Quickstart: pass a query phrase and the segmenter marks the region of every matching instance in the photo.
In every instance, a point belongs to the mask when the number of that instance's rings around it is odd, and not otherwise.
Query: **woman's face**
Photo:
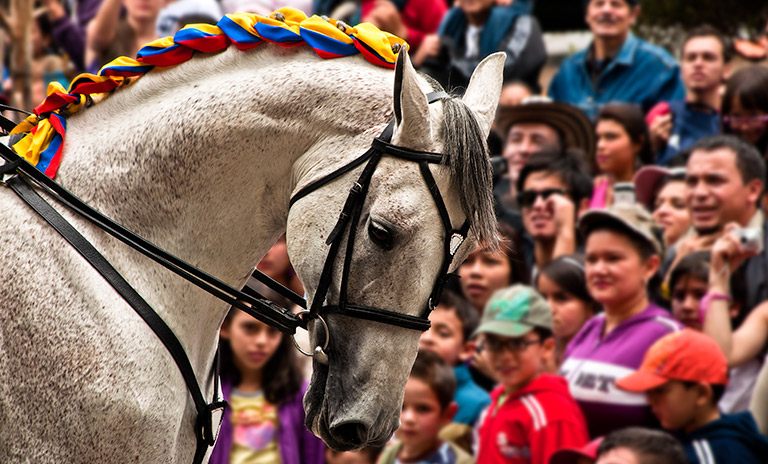
[[[606,119],[598,121],[595,131],[597,139],[596,164],[601,173],[608,174],[622,174],[626,172],[634,170],[636,153],[638,152],[640,147],[631,140],[629,135],[621,124],[613,120]]]
[[[586,257],[585,270],[588,290],[591,296],[598,302],[604,305],[605,311],[609,312],[613,308],[646,293],[646,281],[652,277],[658,266],[658,257],[653,256],[644,260],[630,239],[623,234],[608,230],[596,230],[588,236],[586,244]]]
[[[239,310],[235,310],[228,320],[223,324],[220,332],[221,337],[229,341],[232,350],[234,364],[242,372],[257,372],[261,370],[278,349],[283,336],[280,331],[257,320],[251,316]]]
[[[458,273],[461,277],[460,283],[463,294],[475,308],[482,312],[487,301],[494,292],[512,284],[512,272],[510,263],[504,251],[493,252],[479,247],[472,252],[458,268]]]
[[[768,115],[768,112],[758,109],[745,109],[742,105],[739,96],[735,96],[731,103],[731,109],[728,115],[729,119],[728,123],[733,133],[752,144],[756,144],[766,132],[768,129],[768,122],[761,117]]]
[[[684,180],[668,182],[659,192],[656,198],[654,206],[653,215],[654,220],[664,229],[664,236],[667,246],[674,244],[688,229],[691,223],[690,213],[686,201],[686,186]]]
[[[286,285],[288,277],[288,273],[291,267],[288,255],[285,236],[283,235],[270,249],[258,264],[257,269],[273,279]]]
[[[671,291],[671,308],[673,317],[687,327],[697,330],[701,330],[702,326],[699,316],[699,307],[700,301],[708,291],[708,282],[691,276],[683,276],[677,280]]]
[[[538,278],[537,286],[537,290],[547,301],[552,313],[553,331],[555,337],[569,340],[579,331],[582,326],[594,313],[592,306],[588,303],[579,299],[565,290],[545,274],[541,273]]]

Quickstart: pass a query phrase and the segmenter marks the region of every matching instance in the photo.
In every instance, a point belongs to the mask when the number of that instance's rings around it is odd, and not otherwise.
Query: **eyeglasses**
[[[540,343],[541,339],[533,340],[526,340],[519,338],[510,338],[503,341],[497,338],[486,337],[482,346],[492,352],[500,352],[505,349],[514,353],[519,353],[525,351],[530,346]]]
[[[563,189],[559,188],[550,188],[539,191],[535,190],[525,190],[521,192],[517,195],[518,204],[522,207],[531,207],[536,201],[540,195],[544,200],[548,199],[551,195],[557,194],[566,195],[567,191]]]
[[[724,124],[730,126],[732,128],[736,126],[741,127],[760,128],[765,127],[768,123],[768,115],[762,115],[758,116],[725,116],[722,118]]]

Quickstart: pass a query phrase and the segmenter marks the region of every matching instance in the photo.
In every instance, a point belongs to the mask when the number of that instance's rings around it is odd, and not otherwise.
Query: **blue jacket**
[[[692,464],[708,464],[725,463],[754,464],[765,463],[768,456],[768,438],[760,434],[750,411],[729,415],[723,414],[721,418],[695,430],[690,434],[678,436],[684,447],[688,462]]]
[[[457,382],[457,386],[453,400],[458,404],[458,409],[453,421],[454,422],[473,426],[483,411],[491,402],[489,393],[474,382],[467,366],[462,363],[454,367],[454,372]]]
[[[685,91],[680,75],[678,64],[670,54],[663,49],[640,39],[630,33],[624,43],[618,55],[607,65],[598,78],[596,89],[593,85],[587,66],[587,56],[591,46],[565,59],[550,84],[549,95],[554,100],[569,103],[580,108],[594,121],[601,106],[611,102],[625,102],[638,104],[646,114],[657,102],[684,99]]]

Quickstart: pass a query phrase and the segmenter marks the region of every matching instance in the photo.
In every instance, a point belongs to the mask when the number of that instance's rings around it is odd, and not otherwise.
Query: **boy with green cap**
[[[589,440],[585,421],[577,404],[570,394],[565,379],[541,372],[554,353],[551,312],[545,300],[532,287],[516,285],[495,292],[485,307],[481,323],[475,334],[483,334],[482,348],[488,352],[493,372],[500,384],[491,394],[492,402],[480,423],[477,461],[484,464],[497,463],[521,463],[546,464],[553,453],[562,448],[584,446]]]

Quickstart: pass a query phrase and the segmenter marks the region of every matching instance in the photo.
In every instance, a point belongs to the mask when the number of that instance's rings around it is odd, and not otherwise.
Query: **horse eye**
[[[393,246],[392,241],[392,237],[389,230],[380,224],[371,221],[369,224],[368,231],[369,236],[374,243],[379,246],[387,250],[391,250]]]

